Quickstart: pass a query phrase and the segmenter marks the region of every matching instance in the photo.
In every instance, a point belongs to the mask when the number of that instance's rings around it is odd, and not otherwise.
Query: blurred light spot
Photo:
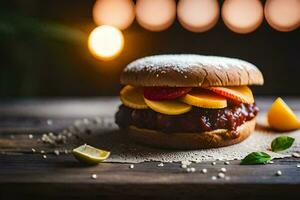
[[[291,31],[299,27],[300,25],[300,0],[267,0],[264,11],[266,19],[270,26],[279,31]]]
[[[130,26],[133,21],[135,16],[134,5],[133,1],[131,0],[97,0],[94,5],[93,10],[93,16],[94,20],[97,25],[111,25],[116,27],[122,30],[125,29]]]
[[[102,26],[95,28],[91,33],[88,40],[88,45],[89,49],[94,56],[103,60],[110,60],[114,58],[120,53],[123,48],[124,44],[124,40],[122,32],[118,29],[112,26],[106,25],[102,25]]]
[[[188,30],[195,32],[202,32],[206,31],[210,29],[217,23],[219,16],[219,5],[217,0],[180,0],[177,7],[177,13],[179,21],[183,27],[184,27]]]
[[[136,14],[137,20],[140,25],[146,29],[153,31],[161,31],[166,29],[170,26],[171,26],[176,16],[176,4],[175,0],[137,0],[136,7]]]
[[[240,33],[248,33],[253,31],[257,29],[262,22],[263,20],[263,7],[260,1],[258,0],[225,0],[222,7],[222,17],[224,22],[228,28],[235,32]]]

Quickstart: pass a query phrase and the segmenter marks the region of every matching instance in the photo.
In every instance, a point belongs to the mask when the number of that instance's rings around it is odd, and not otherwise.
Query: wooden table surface
[[[134,199],[138,197],[145,199],[160,199],[164,198],[181,199],[191,198],[226,199],[262,199],[268,197],[279,199],[291,197],[300,197],[300,168],[296,168],[300,162],[300,158],[290,158],[275,160],[274,164],[263,165],[241,166],[238,161],[231,161],[229,165],[225,165],[223,161],[217,161],[215,166],[211,162],[193,163],[192,166],[196,169],[196,173],[187,173],[185,169],[181,168],[179,163],[170,163],[158,168],[158,163],[150,162],[136,164],[133,169],[129,169],[129,164],[113,163],[102,163],[96,166],[86,166],[75,160],[71,154],[62,154],[58,156],[51,154],[46,154],[46,160],[40,152],[33,153],[31,148],[40,149],[53,152],[53,146],[41,142],[37,142],[36,138],[40,138],[43,133],[51,131],[57,132],[71,125],[76,119],[91,118],[96,116],[109,117],[113,116],[119,101],[115,98],[96,98],[90,99],[22,100],[4,101],[0,102],[0,199],[15,199],[19,197],[23,199],[37,198],[50,199],[64,198],[77,199],[89,198],[122,199]],[[260,97],[256,99],[261,109],[267,109],[273,99]],[[226,175],[231,178],[212,180],[211,177],[217,174],[221,167],[227,168]],[[287,102],[296,111],[300,112],[300,98],[289,98]],[[282,170],[283,176],[275,176],[276,170]],[[205,167],[209,172],[204,174],[199,171]],[[92,179],[91,174],[97,174],[97,179]],[[33,138],[28,138],[31,133]],[[51,125],[48,124],[51,119]]]

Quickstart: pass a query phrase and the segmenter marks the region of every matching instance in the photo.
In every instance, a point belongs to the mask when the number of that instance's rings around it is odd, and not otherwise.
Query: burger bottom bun
[[[138,128],[134,126],[129,126],[127,131],[129,136],[136,142],[160,148],[177,149],[187,150],[211,148],[222,147],[231,145],[236,144],[246,139],[255,128],[256,118],[246,122],[237,128],[237,132],[239,133],[239,137],[235,138],[231,138],[231,133],[226,129],[219,129],[212,131],[208,132],[194,133],[165,133],[154,130]]]

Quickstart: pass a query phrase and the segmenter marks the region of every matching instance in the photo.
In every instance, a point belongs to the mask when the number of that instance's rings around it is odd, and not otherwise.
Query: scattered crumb
[[[216,162],[213,162],[210,164],[215,165],[216,165]]]
[[[34,154],[36,151],[33,147],[31,150]]]
[[[216,180],[218,178],[216,176],[212,176],[211,178],[212,180]]]
[[[48,157],[45,155],[43,155],[43,158],[46,159]]]
[[[156,166],[161,167],[165,166],[164,165],[164,163],[160,163]]]
[[[300,164],[297,164],[296,167],[299,168],[300,168]]]
[[[53,123],[53,121],[49,119],[48,118],[47,123],[48,125],[52,125]]]
[[[207,169],[205,168],[200,171],[204,174],[207,173]]]
[[[296,158],[300,158],[300,154],[295,152],[296,153],[292,153],[292,156]]]
[[[225,176],[225,180],[230,180],[230,177],[229,176]]]
[[[190,168],[186,168],[187,173],[188,172],[192,172],[192,173],[196,171],[196,169],[192,167]]]
[[[128,166],[130,167],[128,168],[133,169],[134,167],[134,165],[132,164]]]
[[[227,161],[223,163],[226,165],[229,165],[230,163],[231,162]]]
[[[187,168],[187,165],[183,164],[182,163],[181,168]]]
[[[29,139],[33,139],[34,136],[31,134],[29,134],[28,137]]]
[[[225,174],[221,172],[219,173],[218,174],[218,178],[224,178],[225,176]]]
[[[43,154],[46,152],[43,150],[41,150],[40,153]]]
[[[224,173],[228,170],[225,168],[221,168],[220,171]]]
[[[279,169],[276,173],[276,176],[281,176],[282,174],[282,173]]]
[[[59,150],[54,150],[54,154],[58,156],[60,154]]]
[[[43,134],[41,140],[45,143],[56,145],[57,144],[65,144],[66,142],[66,136],[60,133],[56,135],[54,133],[50,132],[47,134]]]
[[[93,179],[97,179],[97,174],[92,174],[91,177]]]
[[[270,160],[272,161],[268,161],[268,164],[274,164],[274,161]]]

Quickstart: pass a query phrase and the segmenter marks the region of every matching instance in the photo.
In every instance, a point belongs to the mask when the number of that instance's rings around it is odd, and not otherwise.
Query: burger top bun
[[[161,55],[145,57],[134,61],[127,66],[121,75],[121,83],[136,86],[156,86],[179,87],[198,87],[221,86],[259,85],[262,85],[264,81],[262,74],[257,67],[250,63],[242,60],[231,58],[212,56],[193,55],[185,54],[179,54],[177,55]]]

